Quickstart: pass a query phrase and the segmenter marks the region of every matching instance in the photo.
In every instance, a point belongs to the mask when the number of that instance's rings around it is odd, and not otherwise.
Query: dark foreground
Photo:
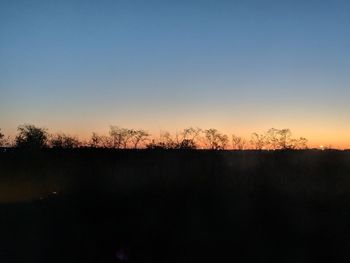
[[[328,152],[312,151],[290,152],[220,152],[198,151],[191,152],[125,151],[86,150],[50,151],[35,153],[8,151],[0,155],[0,262],[50,263],[55,262],[160,262],[164,263],[207,262],[350,262],[350,152]]]

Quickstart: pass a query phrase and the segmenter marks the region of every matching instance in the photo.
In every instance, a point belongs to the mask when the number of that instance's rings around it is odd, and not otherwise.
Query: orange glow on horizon
[[[291,129],[293,138],[305,137],[308,141],[308,148],[323,149],[329,148],[342,150],[346,149],[350,149],[350,139],[346,132],[340,133],[334,133],[332,134],[326,131],[315,133],[308,129],[304,129]],[[52,129],[44,125],[36,125],[39,127],[45,127],[49,133],[55,134],[56,133],[64,133],[78,138],[83,141],[88,141],[94,131],[99,135],[109,135],[109,125],[91,128],[87,127],[81,128],[79,129],[72,127],[64,129]],[[255,132],[262,134],[268,130],[258,130],[243,128],[233,130],[216,128],[220,132],[227,135],[231,146],[232,133],[243,138],[248,142],[249,142],[252,133]],[[168,131],[173,136],[181,132],[184,128],[174,129],[149,129],[143,128],[151,134],[151,139],[157,139],[162,132]],[[2,129],[2,131],[6,136],[10,136],[12,139],[15,138],[17,131],[15,127],[11,129]],[[120,127],[143,129],[142,127],[137,127],[120,125]],[[215,128],[214,124],[214,126],[202,128],[204,129]]]

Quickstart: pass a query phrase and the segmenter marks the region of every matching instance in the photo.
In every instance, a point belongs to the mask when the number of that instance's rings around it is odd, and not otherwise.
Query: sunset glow
[[[344,1],[334,1],[331,6],[324,1],[203,1],[175,1],[166,3],[162,1],[104,1],[100,2],[72,1],[34,1],[3,1],[0,6],[0,128],[7,135],[14,137],[19,124],[29,123],[48,128],[50,132],[63,132],[88,139],[92,132],[108,134],[110,124],[145,129],[155,136],[165,130],[173,133],[187,127],[215,128],[229,135],[235,134],[249,139],[252,132],[263,132],[273,127],[291,129],[295,137],[302,136],[307,138],[311,147],[330,145],[335,148],[350,148],[349,98],[350,66],[348,58],[350,54],[349,16],[350,4]]]

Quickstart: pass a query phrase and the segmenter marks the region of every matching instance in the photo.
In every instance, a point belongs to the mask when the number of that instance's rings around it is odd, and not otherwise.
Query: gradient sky
[[[261,1],[189,0],[117,0],[73,1],[0,0],[0,128],[8,134],[14,134],[18,124],[30,123],[46,127],[53,132],[64,132],[85,137],[93,131],[107,133],[110,124],[145,129],[156,134],[161,130],[175,131],[190,126],[206,128],[214,127],[224,132],[247,136],[253,131],[262,132],[270,128],[290,128],[296,136],[306,136],[312,145],[331,144],[336,147],[350,147],[350,1],[294,0]]]

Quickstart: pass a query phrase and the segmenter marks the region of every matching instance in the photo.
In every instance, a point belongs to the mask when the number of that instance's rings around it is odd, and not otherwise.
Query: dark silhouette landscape
[[[85,147],[43,147],[37,142],[43,139],[38,130],[31,130],[33,137],[17,136],[18,147],[2,148],[0,155],[1,182],[0,187],[1,237],[0,262],[203,262],[348,262],[350,258],[349,246],[350,194],[350,151],[333,150],[223,150],[170,149],[157,147],[141,149],[120,149]],[[35,144],[30,147],[23,147],[28,142]]]

